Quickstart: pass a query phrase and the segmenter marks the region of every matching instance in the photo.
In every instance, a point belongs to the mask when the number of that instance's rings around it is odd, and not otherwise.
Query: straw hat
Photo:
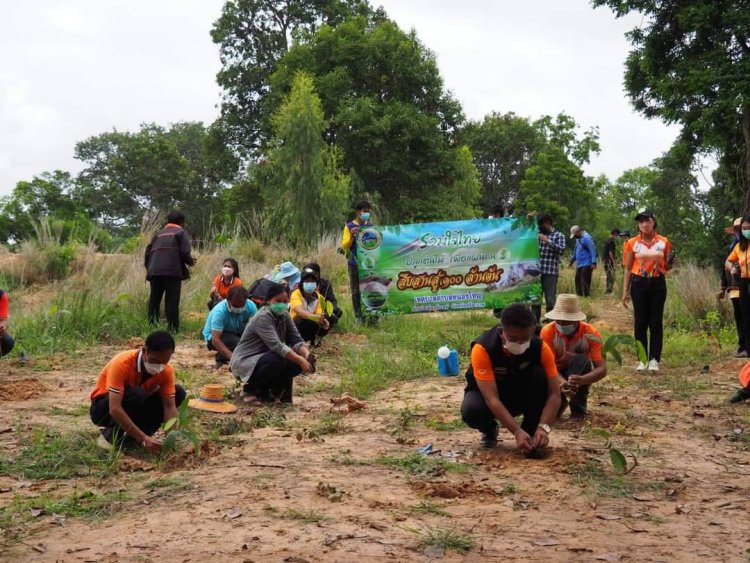
[[[571,294],[558,294],[555,305],[553,309],[545,314],[545,318],[552,320],[569,321],[583,321],[587,319],[586,314],[581,311],[579,305],[578,296]]]
[[[237,411],[237,406],[224,400],[224,386],[217,384],[203,386],[200,395],[197,399],[190,399],[188,406],[194,408],[211,412],[222,413],[229,413]]]

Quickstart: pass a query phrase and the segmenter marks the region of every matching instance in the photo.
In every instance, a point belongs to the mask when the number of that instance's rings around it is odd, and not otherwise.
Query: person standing
[[[606,294],[612,294],[613,292],[615,280],[615,264],[617,259],[616,254],[617,239],[619,238],[620,234],[619,229],[613,229],[610,234],[610,236],[605,243],[604,248],[603,257],[606,276]]]
[[[725,268],[728,275],[732,275],[739,268],[740,279],[739,280],[739,300],[740,310],[745,336],[750,335],[750,229],[750,214],[742,217],[739,234],[738,241],[730,253],[725,263]],[[744,351],[750,354],[750,342],[745,337],[744,346]]]
[[[542,213],[537,217],[539,248],[541,282],[544,295],[546,312],[551,311],[555,306],[559,273],[559,266],[560,258],[566,248],[566,241],[562,232],[555,230],[551,215],[547,213]]]
[[[671,268],[674,256],[670,241],[656,232],[657,224],[655,215],[650,209],[644,208],[637,213],[638,234],[626,242],[623,249],[624,276],[622,302],[626,309],[632,298],[634,321],[634,335],[647,353],[648,363],[639,362],[636,371],[659,371],[663,341],[663,315],[667,294],[666,273]]]
[[[592,237],[577,224],[570,229],[570,238],[575,240],[575,244],[574,251],[568,267],[572,267],[575,262],[576,268],[575,282],[576,294],[583,297],[590,297],[592,274],[597,264],[597,255],[595,245]]]
[[[357,238],[360,231],[363,227],[369,227],[373,225],[371,221],[371,211],[372,207],[370,203],[366,201],[360,201],[355,206],[355,217],[344,226],[340,248],[348,257],[348,269],[353,309],[357,322],[361,323],[363,318],[361,308],[361,299],[359,273],[357,259]]]
[[[182,281],[189,279],[189,273],[188,266],[193,266],[196,261],[191,254],[190,240],[184,228],[185,216],[181,211],[171,211],[167,216],[167,225],[155,234],[145,251],[144,263],[147,270],[146,278],[151,287],[148,309],[149,322],[154,325],[159,322],[162,297],[164,298],[168,329],[175,332],[179,331],[179,307]]]
[[[11,352],[15,345],[15,341],[8,333],[9,303],[8,295],[4,290],[0,289],[0,357],[6,356]]]
[[[745,342],[746,336],[744,322],[740,302],[740,280],[741,280],[739,264],[734,263],[730,271],[722,267],[721,284],[719,298],[722,299],[726,296],[728,296],[732,304],[738,340],[738,348],[735,357],[742,358],[748,358],[748,353],[745,347]],[[732,251],[739,241],[740,231],[742,219],[738,218],[734,221],[733,226],[725,228],[726,232],[733,235],[732,240],[729,246],[729,251]]]

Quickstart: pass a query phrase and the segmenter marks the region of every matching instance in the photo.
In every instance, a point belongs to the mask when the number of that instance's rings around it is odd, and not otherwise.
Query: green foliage
[[[108,453],[97,447],[95,437],[91,432],[77,431],[64,433],[46,427],[36,427],[18,432],[20,451],[13,455],[3,454],[0,458],[0,474],[15,478],[32,479],[66,479],[79,476],[93,475],[103,477],[116,473],[118,468],[119,454],[115,451]]]
[[[192,444],[194,453],[199,453],[201,442],[199,430],[192,414],[188,406],[188,399],[186,398],[178,408],[178,416],[165,421],[162,425],[162,430],[167,434],[162,447],[162,457],[165,458],[180,447],[180,444],[187,442]]]
[[[610,462],[617,473],[623,475],[630,473],[638,464],[635,454],[631,453],[634,464],[629,468],[626,458],[621,451],[613,446],[610,433],[606,430],[597,428],[590,430],[605,439],[605,447],[609,450]]]
[[[633,347],[636,356],[642,363],[648,363],[648,357],[644,348],[640,341],[636,341],[632,335],[622,334],[616,334],[607,338],[602,348],[602,352],[605,359],[611,355],[619,365],[622,365],[622,357],[618,348],[620,345]]]
[[[444,474],[449,471],[458,472],[464,472],[468,471],[468,466],[425,455],[417,452],[414,452],[401,457],[395,456],[381,456],[376,459],[379,464],[404,471],[410,474],[424,478],[433,478]]]
[[[421,536],[423,545],[428,546],[433,546],[441,548],[444,550],[453,550],[460,553],[464,553],[471,549],[475,544],[475,540],[472,535],[459,531],[454,528],[444,529],[433,529],[429,528],[423,531],[415,531]]]
[[[318,524],[329,520],[330,518],[312,509],[301,510],[289,508],[282,513],[282,517],[287,519],[299,521],[304,524]]]
[[[444,509],[444,505],[439,504],[429,500],[421,500],[418,504],[410,507],[409,512],[416,514],[430,514],[449,517],[452,515]]]
[[[275,147],[270,156],[274,171],[274,181],[268,184],[266,199],[270,203],[269,222],[274,225],[277,235],[298,246],[308,248],[317,242],[322,235],[340,227],[341,217],[345,214],[349,199],[349,178],[339,170],[340,152],[334,147],[326,147],[323,140],[325,126],[320,100],[315,91],[312,77],[300,72],[294,79],[291,92],[274,117],[276,136]]]

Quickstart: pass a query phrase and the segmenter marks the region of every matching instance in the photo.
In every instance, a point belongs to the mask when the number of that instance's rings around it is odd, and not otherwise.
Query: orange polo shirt
[[[119,353],[107,363],[100,373],[96,385],[89,398],[93,399],[111,392],[119,394],[124,394],[126,386],[141,387],[147,392],[157,385],[161,386],[158,394],[163,398],[175,397],[175,376],[172,366],[168,364],[161,372],[151,376],[146,372],[140,359],[141,349]]]
[[[485,348],[480,344],[475,344],[472,349],[471,354],[471,363],[473,370],[475,379],[481,381],[493,381],[495,377],[493,365],[489,355]],[[547,378],[557,378],[558,372],[553,352],[549,346],[543,341],[541,355],[541,364],[546,374]],[[509,357],[512,355],[503,348],[503,353]]]
[[[741,250],[739,242],[733,248],[727,259],[727,261],[739,264],[742,278],[750,278],[750,268],[749,264],[750,260],[750,244],[745,251]],[[0,313],[0,319],[2,316]]]
[[[543,327],[540,334],[541,339],[550,347],[555,356],[556,360],[562,360],[566,352],[585,355],[593,362],[597,362],[603,360],[602,351],[602,337],[598,330],[590,324],[584,322],[580,322],[577,330],[572,335],[567,336],[559,332],[554,322],[550,322]]]
[[[666,261],[668,254],[672,251],[672,246],[666,237],[656,234],[650,243],[645,242],[640,235],[632,238],[627,241],[623,248],[623,264],[626,265],[627,258],[631,253],[634,257],[631,272],[634,275],[648,278],[659,277],[665,275],[667,271]]]
[[[217,288],[218,295],[223,299],[226,299],[229,291],[233,287],[242,285],[240,278],[233,275],[229,284],[225,284],[223,280],[223,276],[220,275],[215,278],[213,282],[213,286]]]

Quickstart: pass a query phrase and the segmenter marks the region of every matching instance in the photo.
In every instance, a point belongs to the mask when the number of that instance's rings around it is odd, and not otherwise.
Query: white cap
[[[570,237],[571,239],[574,238],[575,234],[581,230],[581,227],[577,225],[575,225],[571,227],[570,232]]]

